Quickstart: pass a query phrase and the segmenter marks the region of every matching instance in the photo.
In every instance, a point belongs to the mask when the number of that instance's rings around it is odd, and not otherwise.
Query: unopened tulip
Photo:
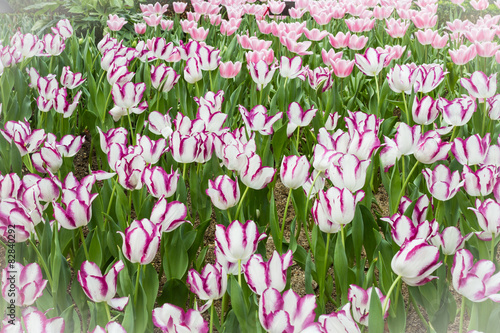
[[[109,17],[107,21],[108,28],[112,31],[117,31],[121,30],[123,26],[127,23],[126,19],[119,17],[116,15],[109,14]]]
[[[149,194],[159,199],[161,196],[170,197],[174,194],[177,189],[177,185],[179,177],[179,174],[177,170],[173,173],[169,174],[162,168],[158,166],[153,167],[146,167],[144,170],[142,182],[147,186]]]
[[[424,64],[419,66],[416,70],[414,88],[415,92],[427,93],[433,90],[443,81],[446,74],[442,66],[437,64]]]
[[[386,298],[382,293],[380,289],[376,287],[371,287],[366,290],[356,285],[350,284],[348,292],[348,299],[353,307],[353,312],[354,318],[360,325],[368,326],[369,320],[369,314],[371,295],[374,290],[377,294],[377,295],[380,300],[381,304],[383,304]],[[390,300],[384,314],[384,319],[387,319]]]
[[[193,57],[192,57],[187,60],[186,65],[184,69],[184,78],[188,83],[193,84],[199,81],[203,78],[201,69],[200,62],[197,58]]]
[[[230,61],[226,62],[220,62],[219,65],[220,76],[228,79],[233,78],[237,76],[241,69],[242,63],[238,61],[234,63]]]
[[[267,332],[301,332],[309,326],[314,325],[315,309],[316,307],[315,296],[311,294],[300,297],[291,289],[284,292],[282,297],[279,291],[273,288],[268,288],[263,292],[259,302],[259,318],[261,324]]]
[[[111,307],[120,311],[123,310],[128,303],[130,297],[114,298],[117,290],[117,275],[124,267],[124,263],[120,260],[113,264],[107,274],[102,275],[101,270],[96,263],[88,261],[83,262],[77,275],[78,281],[86,295],[94,302],[98,303],[101,302],[105,302]]]
[[[460,175],[459,171],[455,171],[452,173],[448,167],[444,165],[440,164],[435,167],[434,170],[427,168],[422,171],[427,184],[427,188],[434,198],[442,201],[446,201],[452,198],[460,189],[464,185],[464,180],[460,181]]]
[[[419,100],[416,96],[412,108],[412,115],[413,121],[418,124],[423,125],[428,125],[432,123],[436,120],[439,115],[439,110],[437,106],[437,101],[433,100],[430,96],[424,96]]]
[[[123,240],[122,250],[125,257],[132,263],[138,263],[141,265],[146,265],[152,262],[158,252],[161,236],[161,226],[154,223],[147,219],[140,220],[134,220],[125,231],[125,233],[117,232],[122,236]]]
[[[182,203],[178,201],[167,202],[166,197],[161,197],[153,207],[150,218],[151,222],[162,226],[161,231],[166,233],[170,232],[174,230],[184,223],[191,223],[188,221],[184,220],[187,215],[187,210],[186,206]]]
[[[215,239],[216,246],[221,252],[228,262],[235,263],[239,261],[245,263],[257,249],[258,242],[266,237],[266,234],[259,234],[256,223],[249,219],[244,225],[235,219],[227,228],[220,224],[216,226]]]
[[[338,159],[335,163],[331,165],[328,171],[328,178],[332,181],[333,185],[339,188],[345,188],[353,192],[355,192],[363,188],[365,183],[367,169],[370,164],[371,160],[359,160],[355,155],[349,154],[345,154]]]
[[[152,317],[154,325],[162,330],[162,332],[173,333],[181,332],[192,333],[207,333],[209,330],[208,323],[203,318],[200,312],[197,310],[190,309],[186,312],[181,308],[171,304],[166,303],[161,307],[153,309]]]
[[[393,68],[391,68],[387,76],[387,81],[391,90],[397,93],[405,92],[406,94],[410,94],[412,90],[416,77],[415,67],[408,65],[397,65]]]
[[[285,156],[282,161],[280,169],[280,178],[283,184],[288,188],[292,189],[296,189],[302,186],[308,178],[309,174],[310,163],[308,161],[306,156],[300,156],[293,155],[289,156]]]
[[[214,206],[222,210],[225,210],[234,206],[237,204],[240,198],[240,192],[238,182],[233,180],[226,175],[222,175],[217,177],[215,181],[209,180],[209,184],[206,193],[211,199]]]
[[[495,273],[495,263],[488,260],[480,260],[474,264],[474,258],[470,251],[462,249],[455,254],[453,265],[451,269],[452,280],[454,288],[457,292],[474,302],[482,302],[489,299],[500,304],[500,272]]]
[[[403,281],[410,286],[418,286],[423,285],[432,280],[438,277],[430,275],[442,264],[439,260],[439,251],[437,247],[430,245],[423,239],[415,239],[405,243],[392,259],[391,264],[392,269],[396,275],[401,276]]]
[[[359,191],[355,194],[354,194],[345,188],[340,189],[336,187],[332,187],[325,191],[319,191],[319,199],[325,213],[329,220],[342,225],[349,223],[353,220],[357,203],[361,201],[364,197],[364,191]]]

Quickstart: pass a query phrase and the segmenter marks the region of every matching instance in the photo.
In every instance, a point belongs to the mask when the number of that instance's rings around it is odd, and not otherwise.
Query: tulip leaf
[[[270,203],[269,218],[269,223],[271,231],[272,238],[278,252],[281,252],[282,244],[282,240],[281,240],[279,220],[277,213],[275,200],[274,195],[274,193],[271,193]]]
[[[95,232],[96,229],[90,233],[87,237],[87,238],[91,238],[91,240],[90,245],[88,250],[89,252],[89,256],[88,260],[95,263],[99,266],[101,266],[102,262],[102,252],[107,250],[106,249],[106,245],[104,243],[102,248],[101,245],[100,238],[98,232]]]
[[[157,298],[158,305],[161,306],[166,303],[172,304],[184,308],[188,299],[189,294],[189,290],[185,283],[178,279],[169,279],[163,287],[161,296]]]
[[[251,327],[255,327],[255,320],[250,317],[250,309],[245,301],[242,289],[239,285],[235,277],[232,275],[230,278],[231,302],[232,308],[238,320],[240,328],[239,332],[245,333],[248,332],[253,332],[256,330]]]
[[[348,278],[347,273],[348,267],[347,258],[344,246],[343,246],[340,233],[337,236],[335,247],[334,256],[334,263],[335,281],[340,287],[342,304],[347,303]]]
[[[134,320],[135,332],[146,332],[152,330],[145,329],[150,325],[152,329],[152,309],[148,312],[148,301],[147,296],[141,283],[138,291],[138,295],[134,295],[134,297],[137,296],[137,303],[134,308]],[[134,301],[131,297],[128,302],[132,302]],[[153,302],[154,305],[154,299]]]
[[[151,263],[142,267],[143,271],[143,277],[141,283],[144,289],[147,299],[147,309],[148,313],[152,313],[156,299],[158,294],[159,286],[158,274]]]
[[[68,332],[82,332],[80,319],[74,308],[74,304],[63,311],[59,316],[63,318],[65,322],[65,331]]]
[[[400,200],[399,196],[402,188],[400,172],[398,166],[398,164],[394,164],[393,170],[390,182],[389,203],[389,207],[391,215],[395,213],[397,210]]]
[[[271,147],[272,147],[275,164],[276,165],[280,165],[283,154],[282,155],[285,144],[288,138],[287,139],[286,129],[287,125],[285,124],[275,131],[272,137],[271,143]]]
[[[405,331],[406,323],[406,318],[405,303],[402,294],[398,290],[398,297],[397,295],[398,301],[396,302],[392,300],[396,298],[391,296],[391,302],[390,307],[391,313],[395,313],[394,317],[391,314],[388,318],[388,326],[391,333],[397,333]],[[396,291],[392,294],[395,295]]]
[[[135,324],[134,326],[135,321],[135,317],[133,301],[129,299],[129,301],[124,311],[123,320],[121,324],[127,333],[135,333]]]
[[[354,218],[352,222],[352,228],[351,226],[352,233],[352,237],[354,252],[356,258],[356,262],[359,264],[362,251],[363,241],[363,233],[364,229],[363,224],[363,219],[361,209],[362,206],[358,205],[356,207]]]
[[[166,238],[163,255],[163,268],[167,279],[175,278],[182,279],[184,275],[187,271],[189,263],[188,255],[186,249],[185,249],[183,240],[180,234],[180,228],[179,228],[169,233],[163,235],[167,237],[167,235],[171,237]],[[172,233],[172,236],[168,235]]]
[[[385,322],[383,318],[383,313],[382,304],[376,292],[372,292],[371,294],[369,310],[368,328],[370,333],[384,333],[384,328]]]
[[[307,253],[305,267],[305,274],[304,272],[305,278],[305,288],[306,294],[313,294],[314,290],[312,286],[312,278],[313,280],[312,272],[314,268],[314,264],[312,261],[310,253]]]

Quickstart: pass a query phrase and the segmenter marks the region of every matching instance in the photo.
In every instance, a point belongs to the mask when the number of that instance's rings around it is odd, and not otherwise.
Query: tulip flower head
[[[241,223],[235,219],[227,228],[222,225],[216,225],[215,240],[216,246],[229,263],[236,263],[239,261],[245,263],[257,249],[258,242],[266,237],[266,234],[259,234],[256,223],[250,219],[244,224]]]
[[[369,312],[371,296],[372,292],[375,291],[382,305],[387,297],[382,294],[380,289],[376,287],[371,287],[366,290],[356,285],[350,284],[348,292],[348,298],[353,307],[353,312],[354,318],[360,325],[368,326],[369,316]],[[386,311],[384,314],[384,319],[388,318],[388,312],[390,301],[389,302]]]
[[[2,295],[7,303],[11,303],[19,307],[32,305],[42,295],[48,281],[43,278],[42,272],[40,266],[36,263],[32,263],[25,266],[17,262],[10,265],[2,270]],[[16,282],[14,284],[9,278],[13,276]],[[14,292],[8,289],[14,287]]]
[[[141,220],[134,220],[125,231],[125,233],[117,232],[122,236],[123,240],[122,250],[125,257],[132,263],[138,263],[142,265],[146,265],[152,262],[159,248],[161,236],[161,225],[155,224],[146,218]]]
[[[166,302],[162,307],[154,309],[152,315],[153,322],[155,326],[160,328],[164,332],[173,333],[177,332],[196,333],[207,333],[209,330],[208,323],[203,318],[200,312],[197,310],[190,309],[186,312],[181,308]]]

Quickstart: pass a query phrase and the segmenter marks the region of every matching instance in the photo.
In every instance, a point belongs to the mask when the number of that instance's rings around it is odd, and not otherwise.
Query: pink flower
[[[451,50],[450,48],[449,53],[451,58],[453,62],[457,65],[462,65],[466,64],[475,58],[477,54],[476,47],[475,45],[471,45],[468,47],[464,45],[461,45],[459,49]]]
[[[187,2],[173,2],[172,5],[175,13],[179,14],[184,12],[187,6]]]
[[[355,62],[354,60],[350,60],[337,59],[332,63],[333,71],[335,75],[336,76],[342,78],[349,76],[352,72]]]
[[[242,63],[238,61],[234,63],[230,61],[226,62],[220,62],[219,65],[220,76],[227,79],[233,78],[237,76],[241,69]]]
[[[110,30],[113,31],[117,31],[121,30],[123,26],[127,23],[126,19],[118,17],[118,15],[115,15],[109,14],[109,19],[107,20],[107,24]]]

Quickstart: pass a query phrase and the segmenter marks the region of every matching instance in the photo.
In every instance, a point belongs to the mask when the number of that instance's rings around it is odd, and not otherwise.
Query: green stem
[[[460,314],[459,329],[459,333],[462,333],[463,331],[464,311],[465,313],[465,298],[466,297],[462,296],[461,307]]]
[[[343,224],[339,225],[341,226],[341,239],[344,250],[345,250],[345,239],[344,230],[344,226]]]
[[[453,129],[452,135],[449,142],[451,142],[449,143],[453,142],[457,135],[457,132],[458,126],[455,126]]]
[[[130,110],[128,108],[127,110],[127,116],[131,133],[132,141],[132,142],[135,147],[136,143],[136,137],[134,133],[134,131],[132,125],[130,114]]]
[[[110,312],[109,305],[108,306],[107,302],[103,302],[105,306],[107,316],[108,320],[108,322],[112,321]]]
[[[186,173],[187,163],[184,163],[183,168],[183,174],[182,174],[184,182],[186,179]]]
[[[491,261],[495,263],[495,235],[492,235],[491,246]]]
[[[239,217],[240,210],[242,206],[242,204],[247,193],[249,189],[249,187],[246,187],[246,188],[241,198],[240,197],[240,202],[239,202],[236,213],[235,218],[238,219]]]
[[[226,210],[229,223],[233,222],[232,221],[230,213],[229,208]]]
[[[210,315],[210,328],[209,332],[212,333],[213,331],[213,325],[214,309],[214,303],[212,300]]]
[[[227,293],[228,292],[224,293],[221,304],[221,309],[220,322],[221,327],[224,321],[225,313],[228,303]]]
[[[300,129],[302,128],[298,127],[296,142],[296,148],[298,153],[299,151],[299,145],[300,133]]]
[[[423,324],[425,325],[426,329],[429,329],[429,325],[424,317],[421,312],[415,300],[411,294],[412,293],[409,293],[409,297],[412,304],[420,319]]]
[[[47,279],[52,288],[53,288],[53,284],[50,272],[46,263],[44,259],[41,255],[36,246],[33,242],[31,238],[31,237],[28,239],[36,253],[39,258],[43,268],[47,276]]]
[[[242,259],[238,260],[238,283],[241,288],[241,260]]]
[[[404,184],[405,181],[405,157],[404,154],[401,158],[402,166],[402,180]]]
[[[487,111],[487,102],[485,98],[483,102],[484,108],[484,112],[483,116],[481,130],[482,128],[482,133],[481,133],[483,137],[485,136],[487,128],[486,120],[487,116],[486,118],[488,112]]]
[[[410,115],[409,113],[408,106],[406,100],[405,92],[402,92],[404,104],[406,117],[407,119],[407,123],[410,127],[411,125]]]
[[[377,117],[380,116],[380,111],[379,113],[380,105],[380,94],[378,80],[378,74],[374,76],[375,78],[376,85],[377,101],[377,108],[376,112]]]
[[[292,192],[292,188],[290,188],[289,191],[285,207],[284,214],[282,222],[281,230],[280,235],[281,238],[279,244],[279,251],[282,255],[281,250],[284,234],[284,228],[286,221],[287,212],[290,201],[291,196]]]
[[[137,275],[135,287],[135,291],[134,304],[135,307],[137,304],[138,295],[139,291],[139,282],[140,278],[141,264],[139,263],[138,262]]]
[[[89,254],[85,240],[83,232],[83,227],[80,227],[80,237],[82,242],[82,246],[83,246],[86,259],[89,260]]]
[[[412,175],[415,171],[416,169],[419,164],[418,160],[414,165],[404,182],[398,197],[398,201],[396,202],[400,202],[403,195],[404,195],[406,188],[407,185]],[[396,208],[397,211],[397,205],[395,208]],[[396,211],[392,212],[394,214],[395,212]]]
[[[324,275],[321,279],[320,281],[322,281],[321,286],[322,287],[320,293],[322,301],[323,300],[325,295],[324,296],[325,290],[325,285],[327,273],[328,263],[327,265],[328,260],[328,256],[330,240],[330,233],[327,233],[327,239],[325,248],[324,263]],[[326,302],[322,302],[324,307],[324,303]]]
[[[386,296],[386,298],[384,301],[382,309],[382,314],[385,314],[390,296],[393,290],[401,279],[402,277],[403,276],[399,275],[398,276],[394,282],[392,284]]]

